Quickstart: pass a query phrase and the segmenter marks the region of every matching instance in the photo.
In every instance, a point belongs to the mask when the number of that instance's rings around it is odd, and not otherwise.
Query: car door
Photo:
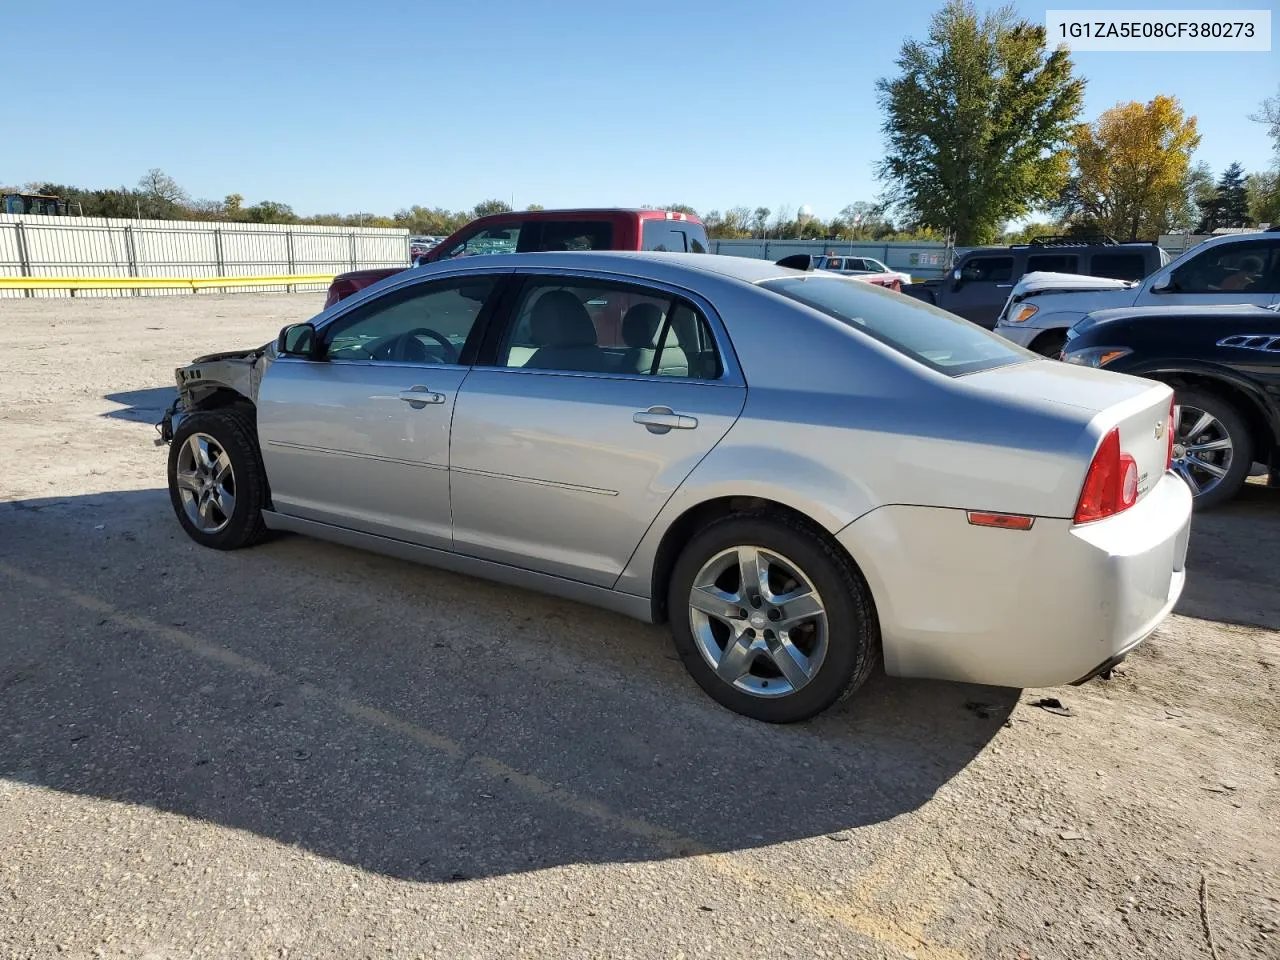
[[[717,318],[707,304],[661,285],[604,277],[549,272],[526,275],[503,325],[458,393],[450,452],[455,550],[464,553],[601,586],[614,584],[643,535],[670,496],[737,419],[745,400],[745,387]],[[607,316],[615,299],[627,303],[618,340],[602,336],[591,315]]]
[[[448,463],[450,423],[456,395],[481,340],[481,326],[496,299],[501,279],[511,272],[498,270],[401,286],[339,315],[319,328],[316,358],[278,357],[265,374],[259,394],[258,421],[262,452],[275,509],[286,514],[440,548],[452,546]]]
[[[1014,259],[1010,253],[966,257],[956,271],[959,275],[950,279],[939,304],[945,309],[990,329],[994,328],[1000,310],[1008,296],[1013,281]]]
[[[1179,305],[1250,304],[1265,306],[1277,301],[1280,290],[1280,239],[1257,237],[1208,246],[1169,269],[1154,274],[1142,287],[1136,305]]]

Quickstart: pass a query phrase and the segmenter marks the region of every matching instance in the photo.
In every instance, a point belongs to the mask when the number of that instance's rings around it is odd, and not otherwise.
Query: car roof
[[[670,219],[674,222],[688,222],[702,225],[702,221],[696,215],[679,213],[662,209],[622,208],[589,208],[566,208],[531,211],[509,211],[487,215],[471,220],[465,226],[469,227],[479,223],[516,219],[535,221],[542,220],[559,220],[568,218],[624,216],[633,216],[639,219]]]
[[[422,276],[464,269],[488,270],[498,266],[514,269],[535,268],[611,272],[684,282],[693,285],[699,277],[722,277],[753,284],[781,277],[806,275],[803,271],[778,266],[771,261],[749,257],[671,252],[627,251],[547,251],[470,257],[439,261],[417,269],[414,274]]]

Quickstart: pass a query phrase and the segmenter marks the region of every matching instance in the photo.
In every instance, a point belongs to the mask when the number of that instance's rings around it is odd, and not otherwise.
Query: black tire
[[[268,532],[261,513],[267,503],[267,485],[252,415],[236,408],[223,408],[216,410],[195,412],[182,419],[170,445],[167,474],[171,505],[185,532],[197,543],[214,549],[229,550],[250,546],[263,540]],[[177,479],[180,454],[189,439],[197,433],[213,438],[226,453],[231,465],[234,481],[234,504],[224,525],[214,533],[201,530],[189,516]]]
[[[789,723],[809,719],[853,693],[868,678],[876,663],[880,645],[879,624],[870,592],[859,570],[822,531],[794,519],[766,513],[749,513],[730,516],[708,525],[689,542],[678,559],[669,584],[668,605],[675,647],[691,676],[712,698],[737,713],[770,723]],[[779,553],[794,563],[820,594],[826,611],[828,628],[826,655],[813,678],[793,693],[771,699],[740,690],[720,677],[699,650],[691,621],[689,599],[696,575],[720,552],[749,544]]]
[[[1203,493],[1195,495],[1193,503],[1196,510],[1208,510],[1226,503],[1237,495],[1247,480],[1253,464],[1253,440],[1247,423],[1232,403],[1215,392],[1191,388],[1180,388],[1175,390],[1177,405],[1197,408],[1211,415],[1221,423],[1232,443],[1232,459],[1225,476],[1220,479],[1215,486]]]
[[[1040,335],[1032,342],[1030,349],[1041,355],[1055,360],[1059,358],[1067,339],[1065,330],[1051,330]]]

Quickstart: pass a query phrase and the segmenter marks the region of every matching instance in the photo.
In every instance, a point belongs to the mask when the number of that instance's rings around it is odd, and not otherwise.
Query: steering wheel
[[[409,356],[410,345],[418,336],[425,336],[435,341],[443,348],[445,363],[458,363],[459,353],[456,347],[443,335],[429,328],[416,328],[398,336],[393,342],[389,352],[391,356],[403,362],[430,362],[431,358],[425,355],[426,349],[420,342],[414,345],[425,354],[422,358]]]

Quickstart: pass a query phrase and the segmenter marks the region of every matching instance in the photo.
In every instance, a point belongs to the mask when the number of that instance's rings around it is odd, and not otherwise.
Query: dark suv
[[[682,213],[658,210],[614,209],[567,209],[501,213],[475,219],[416,259],[419,264],[465,256],[560,250],[639,250],[705,253],[709,247],[705,226],[697,217]],[[334,277],[325,303],[327,307],[405,268],[379,268],[353,271]]]
[[[1063,237],[1039,237],[1026,244],[972,249],[957,257],[946,277],[903,286],[904,293],[934,304],[992,330],[1014,284],[1026,273],[1041,272],[1076,274],[1124,280],[1139,280],[1169,262],[1169,257],[1153,242],[1120,243],[1110,238],[1078,239]]]
[[[1174,388],[1178,410],[1170,439],[1172,466],[1190,485],[1198,508],[1212,507],[1233,497],[1245,483],[1255,462],[1269,466],[1272,485],[1280,485],[1280,314],[1277,306],[1233,305],[1132,307],[1093,312],[1068,332],[1062,360],[1162,381]]]

